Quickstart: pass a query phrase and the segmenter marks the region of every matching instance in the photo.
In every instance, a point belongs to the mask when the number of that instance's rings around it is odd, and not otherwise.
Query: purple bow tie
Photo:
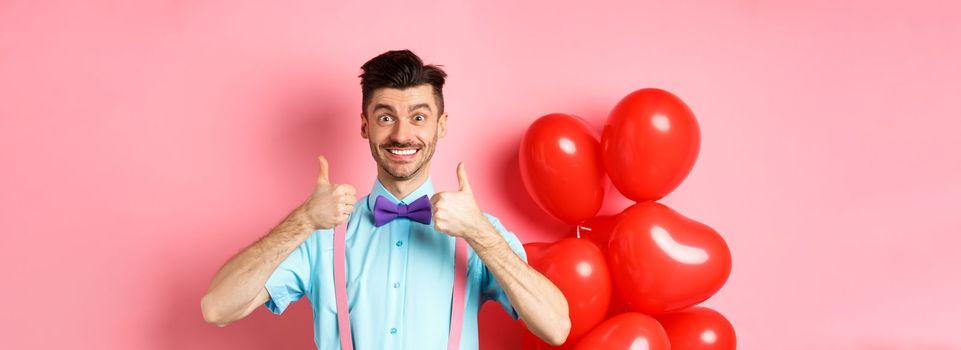
[[[388,199],[382,196],[378,196],[373,209],[374,223],[376,227],[382,226],[399,217],[405,217],[423,224],[429,224],[431,221],[431,204],[428,196],[424,195],[416,199],[410,204],[395,204]]]

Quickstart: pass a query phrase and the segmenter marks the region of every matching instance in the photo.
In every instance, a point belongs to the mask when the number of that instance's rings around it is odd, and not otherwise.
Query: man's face
[[[391,88],[383,88],[375,90],[366,108],[366,115],[361,114],[362,124],[361,134],[363,138],[368,139],[372,155],[379,167],[396,180],[406,180],[429,169],[429,162],[434,152],[437,139],[446,135],[446,123],[447,113],[439,114],[431,85],[424,84],[402,90]]]

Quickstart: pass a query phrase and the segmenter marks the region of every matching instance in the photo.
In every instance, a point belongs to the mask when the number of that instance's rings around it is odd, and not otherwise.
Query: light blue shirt
[[[398,218],[381,227],[374,227],[372,211],[377,196],[383,196],[393,202],[409,204],[421,196],[435,194],[429,177],[419,188],[399,201],[377,180],[369,195],[356,203],[349,219],[346,233],[347,283],[348,306],[355,349],[447,349],[452,299],[454,255],[454,238],[435,231],[432,224],[424,225],[405,218]],[[313,307],[314,339],[318,349],[340,349],[332,269],[333,229],[316,231],[291,253],[270,276],[265,285],[271,298],[264,304],[274,314],[281,314],[291,303],[306,295]],[[497,300],[514,320],[520,318],[501,287],[481,259],[469,248],[468,275],[465,292],[466,301],[460,349],[478,349],[477,314],[481,305],[488,300]],[[517,255],[526,262],[526,255],[521,242],[494,217],[484,213]]]

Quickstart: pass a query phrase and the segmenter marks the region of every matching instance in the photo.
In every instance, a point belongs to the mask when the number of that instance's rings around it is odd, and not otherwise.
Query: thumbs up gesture
[[[477,205],[471,189],[463,162],[456,167],[460,190],[455,192],[438,192],[431,197],[432,209],[432,214],[435,230],[451,236],[468,238],[473,234],[488,232],[492,227],[490,223],[483,215]]]
[[[320,168],[316,186],[312,194],[302,206],[309,222],[317,229],[330,229],[346,222],[356,201],[356,190],[352,186],[344,184],[332,184],[329,180],[329,173],[327,159],[323,156],[318,157]]]

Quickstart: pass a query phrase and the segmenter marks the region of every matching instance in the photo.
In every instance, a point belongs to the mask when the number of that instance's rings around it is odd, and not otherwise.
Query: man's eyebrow
[[[429,104],[425,103],[421,103],[409,107],[409,112],[413,112],[415,110],[419,108],[426,108],[429,110],[427,111],[432,111]]]
[[[396,111],[393,107],[393,106],[381,103],[377,103],[376,105],[375,103],[373,110],[375,111],[379,109],[386,109],[393,113],[396,113]]]

